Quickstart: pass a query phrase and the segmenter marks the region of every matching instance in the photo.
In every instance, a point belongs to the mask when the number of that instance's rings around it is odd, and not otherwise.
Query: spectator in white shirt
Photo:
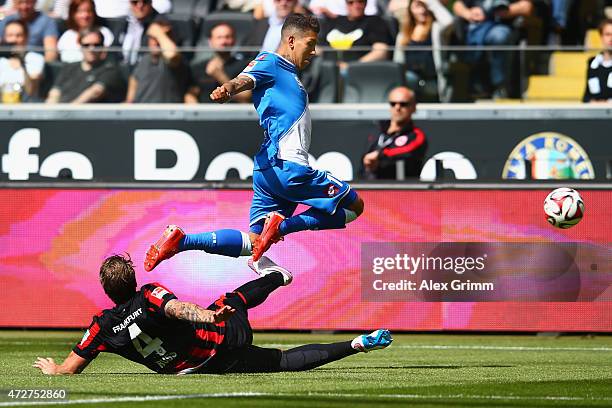
[[[347,5],[345,0],[312,0],[309,5],[309,9],[317,16],[323,16],[327,18],[335,18],[339,16],[346,16],[348,13]],[[365,15],[375,15],[378,13],[377,2],[376,0],[367,0],[365,11]]]
[[[121,45],[123,49],[124,61],[133,66],[137,64],[139,56],[138,57],[139,48],[147,46],[144,35],[150,24],[154,22],[160,13],[154,8],[152,0],[130,0],[130,12],[127,18],[125,27],[123,32],[119,33],[119,37],[115,39],[115,43]]]
[[[130,6],[129,0],[94,0],[96,7],[97,15],[102,18],[115,18],[124,17],[129,14]],[[68,18],[69,12],[70,0],[55,0],[52,12],[50,14],[54,17],[60,17],[65,20]],[[153,0],[153,6],[159,13],[167,13],[172,9],[172,4],[170,0]],[[54,0],[38,0],[38,3],[48,2]],[[12,1],[14,0],[7,0],[7,4]]]
[[[62,62],[82,62],[83,56],[79,42],[79,33],[87,29],[98,28],[104,37],[104,46],[109,47],[113,42],[114,36],[110,30],[106,27],[102,26],[99,18],[96,13],[95,4],[93,0],[72,0],[69,9],[69,16],[67,20],[67,24],[68,30],[63,33],[58,42],[58,49],[60,53],[60,58]]]
[[[2,41],[3,47],[13,47],[9,50],[2,53],[6,55],[0,56],[0,89],[3,94],[3,102],[13,102],[28,101],[36,95],[38,91],[38,86],[42,77],[45,62],[44,57],[40,54],[26,51],[28,39],[28,28],[27,24],[20,20],[13,20],[6,24]]]

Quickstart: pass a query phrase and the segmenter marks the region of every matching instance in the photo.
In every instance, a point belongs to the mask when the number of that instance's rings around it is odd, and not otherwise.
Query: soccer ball
[[[547,221],[555,227],[565,229],[569,228],[577,224],[583,218],[584,210],[584,203],[579,193],[573,189],[564,187],[553,190],[544,200],[544,210]]]

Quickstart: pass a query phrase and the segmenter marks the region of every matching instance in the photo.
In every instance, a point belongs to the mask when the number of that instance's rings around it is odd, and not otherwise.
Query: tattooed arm
[[[182,302],[174,299],[167,302],[164,310],[167,317],[182,320],[193,322],[212,323],[219,323],[223,321],[227,321],[234,313],[236,310],[227,305],[216,311],[205,309],[195,304],[188,302]]]
[[[254,82],[251,78],[244,75],[238,75],[237,77],[223,84],[215,89],[210,95],[211,100],[215,102],[222,103],[228,102],[231,98],[234,95],[244,91],[254,89]]]

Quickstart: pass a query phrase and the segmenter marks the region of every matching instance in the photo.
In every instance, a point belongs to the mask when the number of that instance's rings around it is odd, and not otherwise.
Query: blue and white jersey
[[[255,170],[268,168],[274,164],[276,158],[308,166],[308,151],[311,139],[311,119],[308,107],[308,96],[306,91],[297,76],[297,69],[293,63],[275,53],[262,52],[244,69],[240,75],[248,76],[254,81],[253,98],[254,105],[260,118],[260,125],[264,130],[264,141],[260,150],[255,157]]]

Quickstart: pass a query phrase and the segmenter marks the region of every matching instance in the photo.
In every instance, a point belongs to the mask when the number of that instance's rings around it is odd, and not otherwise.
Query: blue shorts
[[[334,214],[343,199],[343,206],[349,206],[357,197],[356,193],[352,191],[349,184],[334,177],[328,172],[317,170],[289,161],[277,160],[275,165],[268,168],[255,170],[253,174],[253,187],[254,193],[250,213],[250,223],[251,231],[259,233],[261,229],[261,223],[269,212],[276,211],[289,218],[299,204],[307,205],[329,214]]]

